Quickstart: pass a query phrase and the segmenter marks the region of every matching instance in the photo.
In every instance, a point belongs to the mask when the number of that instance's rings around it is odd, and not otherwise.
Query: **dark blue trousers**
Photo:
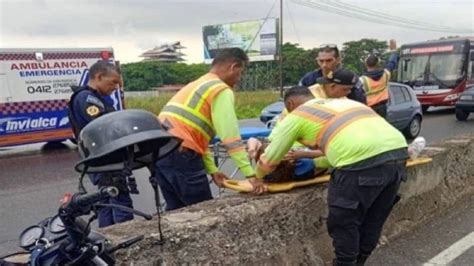
[[[156,170],[155,177],[158,182],[162,193],[166,201],[166,211],[177,209],[204,201],[212,199],[212,196],[203,160],[201,155],[189,149],[177,149],[167,156],[161,159],[156,162]]]
[[[328,193],[328,203],[329,213],[327,221],[327,226],[329,234],[333,240],[333,246],[335,250],[336,258],[336,265],[355,265],[359,256],[369,256],[376,247],[384,224],[392,209],[397,200],[397,194],[401,180],[406,176],[406,169],[405,162],[396,162],[384,164],[380,166],[368,169],[356,171],[338,170],[334,170],[331,176]]]
[[[89,176],[93,184],[100,188],[108,186],[116,186],[119,190],[119,195],[116,197],[107,199],[102,201],[101,203],[108,204],[115,204],[128,207],[133,209],[133,203],[129,193],[127,189],[127,186],[125,178],[119,179],[120,181],[115,180],[115,183],[110,180],[106,181],[100,179],[104,178],[104,174],[91,174]],[[128,212],[123,211],[119,209],[109,208],[111,207],[107,207],[99,209],[98,214],[98,225],[100,228],[108,226],[119,223],[125,222],[133,219],[133,214]],[[115,184],[118,182],[121,184]]]

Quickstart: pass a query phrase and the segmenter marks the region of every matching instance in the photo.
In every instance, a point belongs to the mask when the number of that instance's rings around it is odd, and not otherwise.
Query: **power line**
[[[370,16],[376,17],[388,20],[389,19],[403,23],[410,23],[416,25],[428,27],[432,27],[449,30],[458,31],[458,29],[452,27],[434,24],[426,22],[423,22],[407,18],[399,17],[386,13],[382,13],[380,12],[362,8],[358,6],[337,0],[323,0],[323,2],[329,2],[330,5],[339,7],[340,8],[352,10],[356,12],[360,12],[366,14]],[[469,30],[461,29],[462,32],[466,31],[469,32]]]
[[[416,21],[416,23],[413,23],[412,20],[396,17],[388,14],[382,14],[379,12],[372,11],[368,11],[353,5],[345,4],[340,2],[335,5],[334,1],[324,1],[326,2],[330,2],[333,4],[326,3],[327,7],[332,9],[334,11],[340,11],[345,12],[360,19],[375,22],[386,25],[392,25],[401,27],[405,27],[419,29],[431,31],[456,32],[461,32],[465,31],[451,28],[444,28],[437,26],[439,25],[428,24]],[[317,4],[313,2],[311,3],[317,5]]]
[[[372,13],[370,16],[366,10],[365,13],[367,14],[361,14],[361,12],[348,8],[345,5],[343,10],[342,6],[334,6],[330,4],[317,3],[308,0],[304,1],[298,0],[292,0],[294,3],[315,9],[348,17],[350,17],[366,21],[374,22],[380,24],[400,27],[414,29],[430,31],[442,32],[453,33],[471,33],[472,31],[439,28],[429,25],[423,26],[410,22],[401,22],[383,18],[380,12],[374,17]]]
[[[432,31],[439,31],[452,33],[456,33],[465,32],[462,30],[456,30],[440,28],[436,28],[432,26],[422,26],[414,24],[410,22],[400,22],[394,21],[390,19],[385,19],[380,13],[376,16],[372,16],[373,14],[365,12],[367,14],[362,14],[358,11],[350,10],[346,6],[342,7],[335,7],[329,4],[316,3],[312,1],[303,1],[305,2],[299,3],[309,7],[321,9],[321,10],[337,14],[344,16],[360,19],[365,21],[369,21],[385,25],[389,25],[408,28],[425,30]]]
[[[289,2],[286,2],[286,4],[288,12],[290,19],[291,22],[297,38],[299,44],[300,43],[301,45],[301,40],[298,33],[297,29],[295,25],[295,22],[294,22],[292,14],[290,10]]]
[[[297,1],[293,0],[295,3],[311,8],[336,14],[343,16],[360,19],[364,21],[368,21],[377,23],[385,25],[391,25],[382,20],[368,17],[338,9],[329,7],[324,5],[317,4],[312,2],[304,1]],[[404,26],[410,28],[423,29],[425,28],[416,27],[412,27],[404,25]],[[399,26],[401,25],[397,25],[395,26]]]
[[[376,18],[371,17],[364,15],[333,7],[315,3],[313,2],[305,1],[303,2],[297,3],[311,8],[312,8],[320,10],[325,11],[343,16],[355,18],[365,21],[368,21],[377,23],[385,25],[399,26],[409,28],[428,30],[424,27],[417,26],[411,25],[401,24],[396,22],[392,22]]]
[[[277,0],[275,0],[273,4],[269,10],[266,16],[260,26],[253,38],[251,42],[250,42],[248,46],[245,50],[245,52],[249,52],[248,51],[253,44],[257,37],[260,33],[263,26],[265,24],[272,13],[273,10],[277,2]]]

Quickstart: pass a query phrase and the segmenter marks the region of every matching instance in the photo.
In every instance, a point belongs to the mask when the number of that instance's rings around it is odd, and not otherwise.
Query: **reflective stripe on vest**
[[[209,121],[203,117],[199,117],[196,113],[182,105],[174,103],[169,103],[162,109],[161,113],[171,115],[176,118],[185,123],[199,130],[208,140],[212,139],[215,135],[214,130],[211,125]]]
[[[222,81],[218,80],[211,80],[205,82],[199,86],[197,86],[195,90],[191,93],[190,97],[188,100],[186,105],[193,109],[195,109],[199,110],[203,103],[205,98],[206,98],[211,91],[211,88],[216,85],[222,85]]]
[[[306,106],[301,106],[301,107],[297,109],[297,112],[305,113],[310,115],[313,116],[319,120],[328,120],[333,117],[336,113],[330,110],[326,111],[319,109],[315,109],[314,107]]]
[[[339,114],[332,118],[320,132],[318,136],[318,140],[317,142],[323,151],[325,151],[328,145],[332,139],[338,132],[344,128],[352,121],[368,116],[378,116],[373,110],[365,108],[354,108]]]
[[[223,145],[226,149],[228,153],[233,153],[245,150],[245,146],[240,136],[238,137],[230,138],[222,140],[222,143]]]
[[[180,90],[165,106],[160,113],[161,120],[166,120],[166,116],[170,116],[176,121],[189,128],[192,131],[185,130],[178,125],[169,131],[183,138],[187,137],[188,145],[192,146],[197,152],[201,153],[206,150],[210,140],[215,136],[215,130],[212,123],[211,110],[211,105],[214,97],[222,90],[229,87],[214,75],[207,74],[198,80],[189,84]],[[185,139],[184,145],[187,144]]]
[[[388,84],[390,77],[390,73],[388,70],[384,70],[382,77],[376,81],[366,76],[361,77],[364,87],[366,91],[367,101],[369,106],[372,106],[380,102],[388,99]]]
[[[301,106],[292,112],[296,115],[310,119],[312,121],[323,124],[323,128],[318,134],[316,138],[316,143],[324,152],[328,145],[335,135],[352,121],[359,119],[364,117],[371,116],[377,117],[378,115],[371,109],[364,107],[357,107],[346,110],[342,112],[338,112],[325,108],[322,110],[323,107],[319,106],[317,107],[305,106]]]
[[[224,146],[227,152],[230,154],[236,153],[241,151],[245,151],[245,144],[244,146],[242,142],[235,143],[229,144],[225,144]]]

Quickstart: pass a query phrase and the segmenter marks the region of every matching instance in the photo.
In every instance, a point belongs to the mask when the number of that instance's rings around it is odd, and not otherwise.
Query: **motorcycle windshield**
[[[462,80],[464,60],[463,54],[428,54],[424,55],[401,57],[398,76],[398,81],[405,84],[415,87],[420,86],[429,86],[433,89],[443,89],[452,88],[458,84]]]

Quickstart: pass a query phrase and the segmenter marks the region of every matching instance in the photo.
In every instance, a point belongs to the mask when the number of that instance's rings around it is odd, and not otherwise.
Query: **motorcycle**
[[[143,235],[137,236],[115,245],[103,235],[90,229],[91,222],[97,218],[98,209],[107,207],[116,208],[141,216],[148,220],[152,219],[151,215],[124,206],[102,203],[110,197],[115,197],[119,194],[119,190],[112,186],[104,187],[93,193],[87,194],[82,180],[86,174],[116,171],[124,171],[131,175],[133,170],[145,167],[149,168],[152,174],[150,180],[155,193],[155,201],[157,209],[159,237],[158,245],[164,244],[161,228],[160,204],[157,181],[153,178],[154,163],[180,146],[181,140],[167,133],[153,114],[149,112],[138,110],[124,110],[110,113],[95,119],[82,129],[80,141],[78,143],[79,152],[83,159],[76,164],[75,168],[77,172],[82,173],[79,179],[79,192],[74,194],[66,194],[56,216],[45,219],[36,225],[26,228],[20,235],[20,247],[26,251],[8,255],[0,259],[0,266],[7,265],[29,265],[33,266],[54,265],[115,265],[114,253],[120,249],[125,249],[143,239]]]
[[[20,234],[19,241],[19,246],[25,250],[25,252],[19,252],[0,258],[0,265],[29,265],[33,266],[44,265],[115,265],[115,259],[114,254],[117,250],[127,248],[143,239],[143,235],[137,236],[115,245],[103,235],[91,229],[91,222],[97,218],[97,210],[104,207],[120,208],[120,209],[143,217],[148,220],[152,219],[151,215],[123,206],[111,204],[103,204],[100,202],[110,197],[116,197],[119,192],[117,188],[113,187],[104,187],[98,191],[90,194],[76,193],[74,195],[66,193],[56,216],[50,217],[43,220],[37,224],[27,228]],[[93,215],[87,220],[82,216]]]

